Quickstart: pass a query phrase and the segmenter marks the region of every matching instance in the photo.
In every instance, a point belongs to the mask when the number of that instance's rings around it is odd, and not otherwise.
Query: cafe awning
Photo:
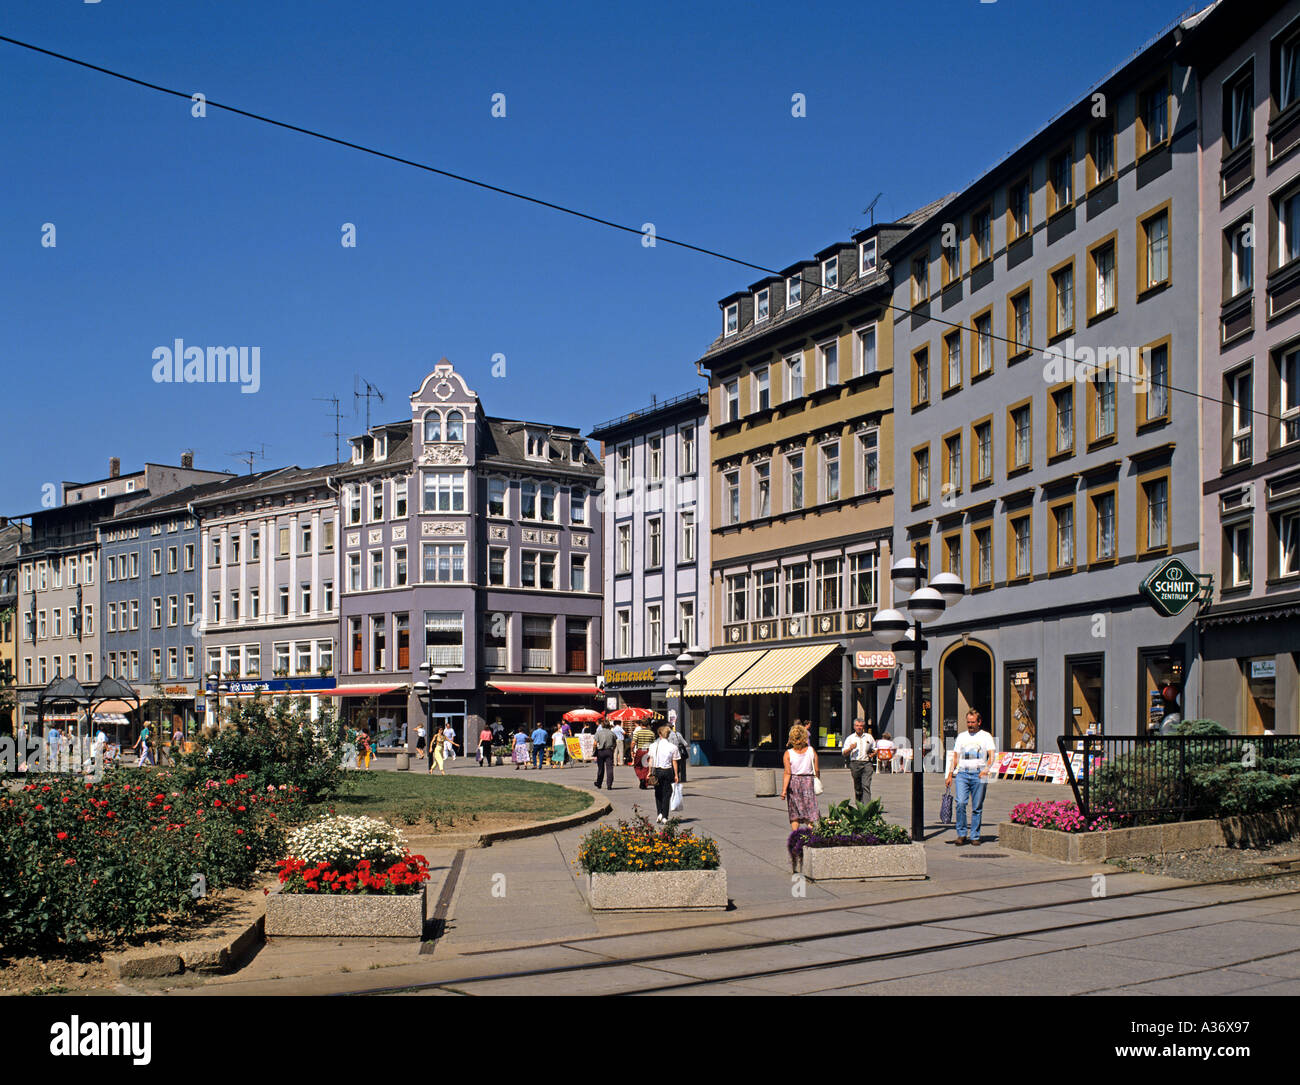
[[[488,685],[501,692],[511,694],[557,695],[576,696],[597,696],[601,691],[595,684],[567,683],[527,683],[493,682],[489,681]]]
[[[736,680],[767,653],[762,649],[720,653],[708,656],[692,670],[688,674],[684,692],[686,697],[723,696],[730,684]]]
[[[403,683],[398,685],[362,685],[339,687],[319,691],[320,695],[343,697],[347,696],[366,697],[378,696],[407,688]]]
[[[836,642],[769,650],[760,661],[727,687],[726,696],[778,693],[791,693],[795,685],[841,645]]]
[[[137,706],[118,700],[108,700],[95,705],[94,710],[96,715],[103,714],[121,715],[124,716],[128,713],[134,710]]]

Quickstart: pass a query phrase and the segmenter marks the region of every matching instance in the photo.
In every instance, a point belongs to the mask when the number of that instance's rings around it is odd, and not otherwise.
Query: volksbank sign
[[[1179,558],[1169,558],[1158,567],[1142,582],[1140,590],[1151,602],[1158,612],[1169,617],[1175,616],[1200,595],[1203,587],[1200,577],[1196,574]]]

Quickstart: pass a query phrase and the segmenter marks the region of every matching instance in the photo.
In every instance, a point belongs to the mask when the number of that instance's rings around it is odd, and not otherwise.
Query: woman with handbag
[[[665,723],[658,728],[658,738],[652,743],[647,752],[649,760],[649,770],[654,786],[657,811],[657,822],[666,823],[669,819],[673,787],[678,782],[678,764],[681,756],[678,748],[669,738],[670,727]]]
[[[820,791],[820,774],[816,751],[809,746],[807,727],[797,724],[789,730],[789,747],[783,756],[784,772],[781,795],[787,802],[788,815],[792,831],[798,830],[803,822],[809,827],[821,817],[816,796]]]

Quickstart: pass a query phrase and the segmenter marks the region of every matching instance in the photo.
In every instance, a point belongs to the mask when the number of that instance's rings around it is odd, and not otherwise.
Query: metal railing
[[[1196,774],[1204,770],[1219,768],[1250,770],[1273,758],[1300,759],[1300,736],[1276,736],[1157,735],[1151,736],[1110,736],[1058,737],[1057,742],[1078,807],[1088,823],[1104,815],[1117,825],[1146,824],[1212,815],[1204,789],[1197,786]]]
[[[637,411],[633,411],[601,423],[590,430],[591,433],[596,433],[651,414],[690,400],[697,399],[706,393],[698,390],[677,395],[669,399],[661,401],[657,400],[649,406]]]

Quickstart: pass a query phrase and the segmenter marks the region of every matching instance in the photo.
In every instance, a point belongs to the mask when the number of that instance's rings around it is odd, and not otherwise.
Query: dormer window
[[[801,302],[802,280],[801,276],[795,276],[786,279],[786,310],[791,309],[799,306]]]
[[[353,444],[351,461],[355,464],[359,464],[363,462],[363,447],[362,442],[358,441]]]
[[[838,257],[832,257],[822,262],[822,285],[824,290],[835,289],[838,285]]]
[[[430,412],[424,418],[424,444],[442,442],[442,416],[435,412]]]
[[[734,302],[726,306],[724,320],[724,336],[730,336],[736,334],[738,327],[738,317],[739,313],[738,302]]]
[[[446,442],[464,442],[464,415],[458,410],[453,410],[447,415],[446,424]]]
[[[98,492],[98,496],[102,498],[107,495],[107,486],[100,486]],[[78,498],[79,500],[82,494],[78,493]]]
[[[377,436],[374,440],[374,458],[377,460],[385,459],[387,454],[387,439],[386,434]]]
[[[529,429],[526,433],[526,456],[530,459],[545,460],[549,458],[549,453],[545,433]]]
[[[133,492],[135,488],[135,480],[127,480],[125,486],[126,492]]]
[[[877,238],[871,238],[862,242],[860,246],[860,275],[864,276],[875,272],[877,265]]]
[[[769,288],[764,288],[756,293],[755,298],[755,322],[760,323],[768,320],[769,310]]]

